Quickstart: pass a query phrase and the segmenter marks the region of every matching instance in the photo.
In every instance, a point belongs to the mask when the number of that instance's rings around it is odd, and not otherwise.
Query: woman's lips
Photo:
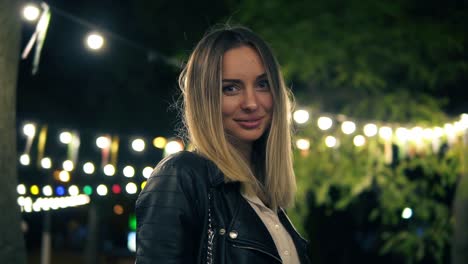
[[[240,126],[246,129],[254,129],[260,126],[261,124],[262,118],[259,118],[255,119],[251,119],[239,120],[235,120]]]

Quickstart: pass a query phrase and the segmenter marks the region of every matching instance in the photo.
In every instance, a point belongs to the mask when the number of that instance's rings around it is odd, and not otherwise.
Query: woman
[[[292,205],[296,188],[291,156],[290,127],[290,100],[276,60],[267,44],[255,34],[246,28],[237,27],[212,31],[197,44],[180,76],[179,82],[183,95],[184,121],[189,139],[195,148],[195,152],[183,152],[170,156],[159,163],[137,200],[136,209],[138,227],[137,234],[137,263],[307,263],[306,243],[295,230],[282,208]]]

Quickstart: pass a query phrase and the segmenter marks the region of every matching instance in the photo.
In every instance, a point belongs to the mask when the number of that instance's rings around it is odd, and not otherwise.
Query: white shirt
[[[248,202],[257,214],[267,228],[276,246],[278,252],[284,264],[299,264],[300,262],[295,245],[290,235],[281,223],[276,212],[264,205],[264,203],[259,199],[257,195],[248,193],[243,186],[241,189],[241,194]]]

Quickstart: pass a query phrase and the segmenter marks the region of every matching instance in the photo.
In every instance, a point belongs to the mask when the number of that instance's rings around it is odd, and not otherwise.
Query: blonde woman
[[[296,185],[292,164],[289,119],[291,107],[289,94],[282,77],[278,63],[267,44],[253,32],[243,27],[233,27],[212,31],[203,38],[194,49],[180,77],[179,82],[183,97],[184,122],[188,138],[195,148],[194,152],[183,152],[167,157],[158,164],[136,202],[137,227],[137,264],[150,263],[308,263],[305,240],[297,233],[283,209],[293,204]]]

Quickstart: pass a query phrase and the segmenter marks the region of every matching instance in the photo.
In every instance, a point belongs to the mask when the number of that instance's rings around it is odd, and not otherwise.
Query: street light
[[[90,49],[94,50],[98,50],[101,49],[104,44],[104,38],[98,33],[92,33],[88,35],[86,39],[86,43]]]
[[[39,8],[36,6],[31,4],[27,4],[23,9],[23,16],[26,20],[30,21],[34,21],[38,19],[40,12]]]

